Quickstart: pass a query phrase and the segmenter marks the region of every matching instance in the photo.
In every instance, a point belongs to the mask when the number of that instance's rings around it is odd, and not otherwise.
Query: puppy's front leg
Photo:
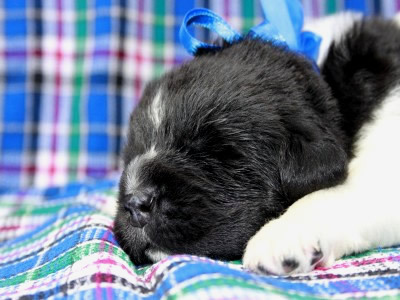
[[[396,193],[384,192],[381,188],[362,186],[350,181],[343,185],[312,193],[294,203],[281,217],[266,224],[248,243],[243,260],[244,266],[252,270],[266,273],[283,274],[301,273],[310,271],[317,265],[327,266],[344,255],[362,251],[380,246],[388,246],[400,243],[400,200],[392,199]]]

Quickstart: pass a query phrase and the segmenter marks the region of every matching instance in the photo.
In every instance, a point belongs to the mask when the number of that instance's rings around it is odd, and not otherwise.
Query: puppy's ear
[[[340,183],[346,178],[348,158],[343,145],[333,133],[321,124],[293,124],[289,130],[290,134],[286,143],[282,148],[280,154],[280,163],[279,167],[281,182],[284,194],[289,201],[294,201],[314,191],[336,185]]]

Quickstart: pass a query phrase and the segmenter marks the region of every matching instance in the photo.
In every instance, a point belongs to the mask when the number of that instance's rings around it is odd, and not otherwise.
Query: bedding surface
[[[89,183],[73,183],[60,187],[40,190],[36,189],[3,192],[0,196],[0,299],[15,299],[82,298],[95,299],[197,299],[306,299],[331,297],[340,298],[374,297],[395,298],[400,297],[400,247],[378,249],[342,259],[329,268],[320,268],[308,274],[302,274],[291,277],[261,276],[242,269],[240,262],[225,262],[187,255],[172,256],[156,264],[149,266],[134,266],[116,242],[112,231],[113,221],[113,209],[117,193],[117,178]]]

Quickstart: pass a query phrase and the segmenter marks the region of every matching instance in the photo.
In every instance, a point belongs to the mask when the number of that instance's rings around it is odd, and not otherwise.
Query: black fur
[[[400,36],[398,26],[394,22],[374,19],[357,23],[341,42],[333,45],[330,49],[322,71],[324,78],[331,87],[333,96],[337,99],[341,117],[341,130],[347,135],[347,150],[351,151],[355,141],[357,133],[361,126],[370,120],[372,113],[381,103],[387,93],[398,81],[400,77]]]
[[[158,155],[143,163],[137,173],[141,183],[138,190],[154,189],[155,200],[151,208],[148,224],[141,230],[130,225],[130,214],[123,206],[132,195],[126,195],[127,168],[121,177],[118,212],[115,223],[116,236],[122,247],[136,264],[148,262],[147,249],[159,249],[169,253],[188,253],[222,259],[235,259],[241,257],[248,239],[269,220],[278,216],[297,199],[313,191],[339,184],[344,180],[355,137],[362,124],[369,120],[372,112],[398,76],[399,65],[392,69],[393,64],[399,64],[400,32],[390,22],[375,20],[359,23],[341,42],[331,47],[321,75],[317,74],[307,60],[296,54],[262,41],[245,40],[215,52],[204,51],[194,59],[146,86],[141,102],[133,113],[123,159],[126,166],[136,157],[155,147]],[[148,116],[148,108],[159,89],[162,93],[163,115],[158,131]]]

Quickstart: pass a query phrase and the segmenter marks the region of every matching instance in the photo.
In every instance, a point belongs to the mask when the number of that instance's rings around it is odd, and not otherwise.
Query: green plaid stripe
[[[75,62],[75,70],[73,86],[73,96],[71,104],[71,121],[70,144],[69,180],[76,180],[79,163],[80,140],[81,108],[80,104],[81,104],[83,96],[84,80],[84,55],[86,46],[87,26],[87,17],[85,14],[87,11],[86,1],[75,0],[77,14],[76,27],[76,33],[77,53],[81,54],[76,57]]]
[[[335,263],[332,267],[290,277],[280,276],[261,276],[244,271],[238,262],[229,263],[216,261],[200,257],[184,255],[172,256],[156,264],[138,268],[131,263],[127,254],[123,252],[116,242],[111,229],[113,219],[109,209],[116,200],[117,192],[117,179],[89,184],[73,184],[58,189],[36,190],[28,190],[23,193],[10,193],[0,197],[0,208],[8,211],[8,217],[0,219],[0,240],[4,240],[6,227],[20,234],[0,243],[0,298],[56,298],[149,299],[262,299],[277,297],[279,299],[321,299],[333,297],[351,299],[361,296],[367,297],[400,298],[400,247],[395,247],[382,249],[377,249],[343,259]],[[9,227],[11,218],[19,218],[19,226]],[[37,217],[42,219],[38,224]]]

